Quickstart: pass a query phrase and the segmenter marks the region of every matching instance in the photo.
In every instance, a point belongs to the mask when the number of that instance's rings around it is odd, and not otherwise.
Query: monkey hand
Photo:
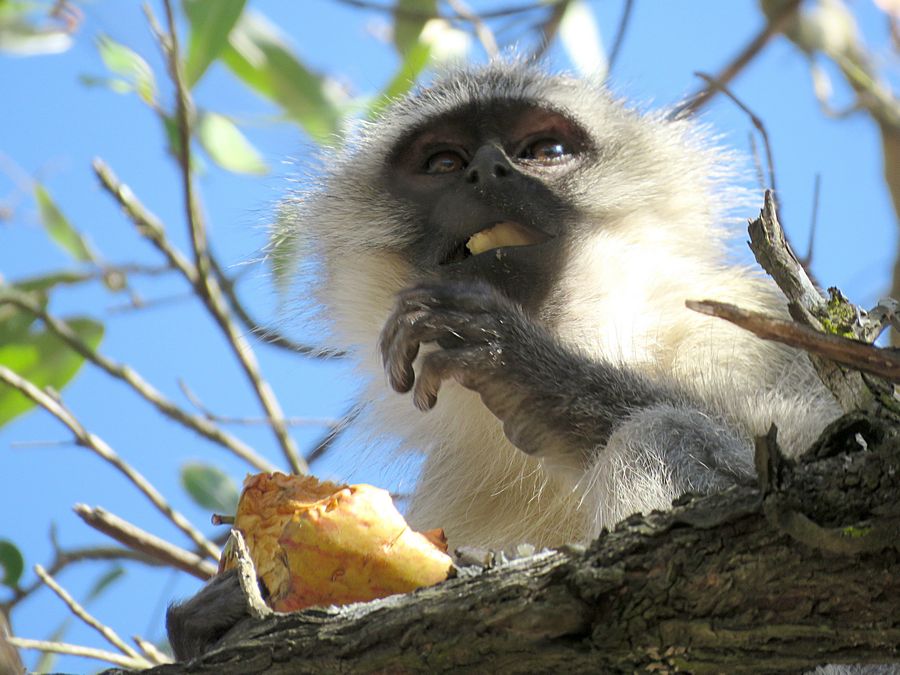
[[[591,366],[586,359],[566,348],[547,331],[527,316],[521,307],[485,283],[426,283],[401,291],[397,303],[381,334],[380,348],[391,388],[402,393],[413,390],[413,402],[421,411],[434,408],[443,380],[454,380],[464,387],[477,392],[488,409],[501,421],[507,438],[523,452],[544,457],[571,460],[608,436],[608,425],[592,411],[588,414],[580,408],[578,398],[581,388],[578,383]],[[421,344],[434,343],[440,348],[423,355],[417,374],[413,367]]]

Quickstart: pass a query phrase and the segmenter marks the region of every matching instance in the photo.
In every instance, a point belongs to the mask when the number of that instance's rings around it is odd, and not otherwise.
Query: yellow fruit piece
[[[427,537],[432,537],[439,541],[442,535],[431,532],[426,536],[411,530],[394,506],[388,491],[368,485],[342,486],[307,477],[271,473],[249,476],[245,482],[234,525],[244,535],[258,574],[269,591],[268,604],[277,611],[291,611],[315,605],[340,605],[383,597],[434,584],[446,579],[451,566],[451,559]]]

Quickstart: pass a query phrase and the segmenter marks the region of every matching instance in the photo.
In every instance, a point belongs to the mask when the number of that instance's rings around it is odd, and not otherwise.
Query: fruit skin
[[[368,485],[343,486],[306,476],[290,476],[278,473],[248,475],[238,507],[234,527],[241,531],[247,543],[259,577],[268,589],[268,603],[274,610],[285,612],[317,605],[340,605],[379,598],[434,584],[446,579],[452,566],[451,559],[429,537],[411,530],[395,507],[387,491]],[[234,563],[225,563],[224,569],[230,568]]]

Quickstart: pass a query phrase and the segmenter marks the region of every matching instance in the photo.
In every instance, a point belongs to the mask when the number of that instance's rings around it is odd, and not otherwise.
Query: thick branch
[[[671,512],[632,517],[596,541],[588,551],[548,552],[484,572],[475,572],[416,593],[343,608],[323,608],[241,623],[222,647],[189,664],[174,664],[153,669],[156,674],[197,673],[533,672],[625,672],[678,669],[693,672],[795,672],[823,663],[900,661],[900,555],[896,528],[900,514],[895,477],[900,471],[900,444],[892,427],[872,415],[841,419],[799,465],[782,458],[771,440],[766,444],[766,490],[741,487],[703,498],[682,500]],[[835,537],[850,554],[832,554]],[[797,541],[817,542],[816,534],[829,545],[821,548]]]

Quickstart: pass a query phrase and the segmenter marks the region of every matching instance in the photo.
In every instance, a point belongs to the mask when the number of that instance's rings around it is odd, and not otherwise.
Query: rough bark
[[[550,672],[798,672],[823,663],[900,663],[900,440],[895,426],[871,415],[854,414],[830,427],[809,454],[796,464],[781,457],[774,432],[757,444],[760,488],[739,488],[702,498],[684,498],[669,512],[633,516],[585,550],[549,552],[484,571],[464,570],[460,577],[412,594],[343,608],[325,608],[243,622],[219,648],[190,663],[161,666],[150,672],[160,674],[193,673]]]

